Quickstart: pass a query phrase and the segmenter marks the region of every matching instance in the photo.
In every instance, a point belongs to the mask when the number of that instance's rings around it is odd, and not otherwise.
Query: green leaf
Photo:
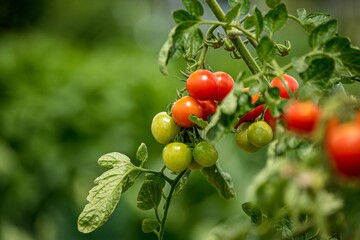
[[[179,23],[191,20],[196,20],[196,18],[188,12],[185,10],[182,9],[174,11],[172,15],[173,15],[173,19],[174,19],[176,23]]]
[[[254,12],[253,19],[255,27],[256,35],[257,40],[260,36],[263,30],[264,26],[264,22],[262,14],[260,10],[256,7],[255,7],[253,11]]]
[[[144,162],[147,161],[148,157],[148,153],[147,146],[143,143],[141,143],[137,150],[136,155],[136,159],[140,161],[140,162]]]
[[[247,14],[249,12],[250,8],[250,0],[229,0],[228,3],[231,8],[235,7],[238,3],[239,4],[241,5],[240,14]]]
[[[270,111],[272,115],[272,116],[276,117],[280,116],[280,115],[282,111],[281,110],[285,105],[287,101],[287,100],[284,99],[279,97],[280,93],[280,92],[279,88],[275,88],[277,87],[273,88],[269,88],[269,89],[265,91],[264,95],[267,106]]]
[[[329,80],[335,68],[335,60],[332,58],[326,55],[322,55],[312,58],[308,58],[305,60],[309,63],[307,68],[306,71],[300,73],[301,78],[305,81],[303,82],[311,81],[312,83],[319,84],[325,87],[326,87],[326,81]]]
[[[273,8],[280,3],[280,0],[266,0],[266,4],[269,8]]]
[[[226,14],[226,19],[228,23],[230,23],[240,14],[241,4],[242,3],[237,3],[236,5],[229,10]]]
[[[345,37],[339,36],[337,36],[331,39],[327,42],[326,43],[324,51],[327,52],[331,52],[329,53],[337,54],[346,51],[350,48],[350,44],[351,44],[349,39]]]
[[[155,232],[160,226],[159,222],[155,219],[144,219],[142,222],[142,230],[144,233],[148,233]]]
[[[113,153],[109,153],[102,156],[98,159],[98,165],[101,167],[111,168],[120,163],[124,161],[130,161],[129,157],[121,153],[115,152],[111,152]]]
[[[337,31],[337,21],[335,20],[331,20],[317,27],[311,32],[309,40],[310,42],[310,46],[313,48],[319,48],[332,38],[334,37]]]
[[[280,3],[282,4],[279,4],[274,8],[269,11],[265,16],[264,19],[265,25],[270,31],[271,32],[275,32],[279,30],[285,25],[287,21],[288,15],[286,7],[284,3]]]
[[[329,14],[321,13],[313,13],[307,14],[306,10],[304,9],[298,9],[297,12],[302,27],[309,32],[313,31],[317,26],[321,25],[326,22],[330,19],[330,15]]]
[[[140,209],[145,210],[149,210],[153,208],[157,208],[161,200],[162,196],[162,189],[164,188],[165,184],[165,180],[157,175],[153,174],[146,174],[143,185],[142,185],[138,194],[137,201],[137,207]]]
[[[245,202],[247,203],[243,203],[242,206],[243,211],[250,217],[253,224],[260,225],[262,222],[262,214],[261,210],[257,208],[250,202]]]
[[[191,171],[188,170],[188,172],[187,170],[176,185],[174,194],[180,194],[185,188],[187,182],[189,178]]]
[[[105,172],[94,181],[95,185],[89,192],[87,199],[88,202],[79,216],[78,221],[78,230],[83,233],[88,233],[93,231],[105,223],[113,212],[120,199],[124,182],[126,181],[129,174],[137,168],[131,163],[129,159],[124,157],[124,155],[117,153],[106,154],[112,156],[117,156],[115,165],[113,163],[113,168]]]
[[[201,128],[204,129],[207,127],[208,123],[201,118],[198,118],[196,115],[192,114],[188,117],[190,121],[191,121]]]
[[[256,49],[259,59],[265,62],[269,62],[270,61],[275,57],[276,53],[275,43],[267,36],[263,36],[265,37],[262,37]]]
[[[244,27],[245,29],[249,29],[255,26],[254,18],[253,14],[252,16],[247,16],[245,19],[244,23]]]
[[[204,175],[206,179],[218,192],[220,196],[226,199],[228,199],[232,198],[236,195],[233,183],[229,174],[224,172],[220,167],[218,162],[216,164],[210,167],[203,168],[201,171],[203,175]]]
[[[198,51],[202,45],[203,43],[203,35],[202,31],[198,28],[193,27],[190,31],[188,31],[187,35],[184,39],[184,46],[186,51],[190,56],[194,56]]]
[[[201,4],[198,0],[182,0],[182,2],[184,6],[189,12],[192,15],[200,17],[204,14],[204,10]]]
[[[188,33],[193,30],[193,26],[198,23],[196,22],[198,21],[184,21],[186,22],[182,22],[174,27],[170,32],[166,41],[161,48],[159,53],[158,60],[160,70],[162,74],[167,75],[168,75],[167,66],[168,63],[170,59],[178,57],[180,55],[185,52],[184,45],[185,39]]]
[[[358,49],[353,48],[349,48],[345,51],[341,52],[341,53],[339,57],[345,66],[354,74],[358,76],[360,75],[360,50]]]

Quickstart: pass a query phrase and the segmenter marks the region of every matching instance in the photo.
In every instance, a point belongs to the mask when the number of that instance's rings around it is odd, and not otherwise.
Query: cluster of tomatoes
[[[162,158],[164,163],[167,168],[174,172],[180,172],[188,168],[195,170],[204,167],[209,167],[215,164],[218,158],[218,153],[215,147],[208,142],[202,139],[192,139],[184,140],[184,138],[177,137],[181,132],[186,134],[186,130],[195,126],[195,123],[188,118],[193,115],[207,122],[209,116],[215,113],[218,105],[232,89],[234,85],[234,81],[231,76],[224,72],[213,72],[203,69],[199,69],[192,73],[186,80],[186,89],[189,95],[182,97],[172,104],[171,112],[171,116],[165,112],[158,113],[153,119],[151,129],[153,136],[159,143],[166,144],[163,150]]]

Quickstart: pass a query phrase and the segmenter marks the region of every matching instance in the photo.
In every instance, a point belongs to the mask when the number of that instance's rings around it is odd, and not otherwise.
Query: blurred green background
[[[141,233],[141,220],[154,213],[136,210],[136,195],[140,185],[136,185],[124,194],[117,208],[107,224],[94,232],[87,235],[77,232],[76,220],[86,202],[86,197],[95,177],[104,171],[97,166],[96,160],[104,153],[119,151],[133,159],[138,146],[143,142],[147,144],[150,156],[148,166],[154,168],[160,166],[162,146],[154,141],[150,132],[151,119],[157,112],[165,110],[168,103],[176,97],[176,89],[183,86],[179,79],[182,62],[170,63],[170,77],[160,75],[157,64],[157,53],[172,26],[171,11],[180,7],[180,1],[170,0],[106,0],[102,1],[88,0],[0,0],[0,240],[125,239],[155,239],[154,235]],[[217,146],[223,168],[233,176],[238,195],[236,199],[224,200],[207,184],[199,173],[193,173],[183,194],[175,198],[172,205],[166,231],[166,239],[201,239],[207,231],[220,221],[241,212],[241,203],[246,200],[245,191],[257,170],[264,165],[264,149],[255,155],[247,154],[237,149],[230,135]],[[289,13],[296,14],[296,9],[303,7],[310,12],[317,11],[328,12],[339,21],[339,31],[344,35],[349,36],[356,45],[360,45],[360,33],[358,29],[360,3],[356,0],[309,0],[287,2]],[[286,40],[292,41],[293,51],[288,58],[307,50],[306,41],[300,28],[291,22],[277,37],[279,42]],[[244,66],[220,50],[211,52],[209,60],[214,70],[228,71],[234,77]],[[256,1],[260,6],[264,6],[263,1]]]

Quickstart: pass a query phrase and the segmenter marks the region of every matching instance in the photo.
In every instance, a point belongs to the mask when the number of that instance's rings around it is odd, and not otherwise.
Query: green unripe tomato
[[[252,123],[247,122],[243,122],[238,128],[235,134],[235,140],[238,147],[243,150],[248,152],[253,153],[259,150],[259,148],[251,144],[248,139],[247,132],[248,129],[251,124]]]
[[[272,129],[270,125],[264,121],[258,121],[253,123],[249,126],[249,127],[247,131],[247,137],[250,143],[255,146],[257,147],[261,147],[266,145],[271,142],[271,141],[273,137],[273,133]]]
[[[176,124],[171,116],[170,116],[165,112],[160,112],[154,116],[153,121],[152,119],[151,130],[152,134],[156,140],[157,141],[162,144],[166,144],[173,140],[178,133],[180,132],[181,128],[181,127]]]
[[[163,161],[166,167],[170,170],[174,172],[180,172],[188,168],[192,160],[192,152],[190,148],[190,147],[183,143],[178,142],[174,142],[168,144],[164,147],[162,155]]]
[[[218,153],[216,149],[213,145],[206,141],[202,141],[195,145],[194,149],[193,150],[193,158],[197,164],[198,163],[200,166],[205,167],[209,167],[215,164],[218,159]]]

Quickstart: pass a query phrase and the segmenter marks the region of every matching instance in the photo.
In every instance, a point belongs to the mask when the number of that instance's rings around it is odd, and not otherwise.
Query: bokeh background
[[[182,61],[171,63],[169,77],[161,76],[157,64],[157,53],[172,26],[171,12],[181,6],[178,0],[143,0],[139,1],[125,0],[0,0],[0,240],[62,240],[121,239],[126,240],[143,239],[150,240],[156,237],[151,234],[142,234],[140,220],[154,213],[141,211],[136,208],[136,197],[140,184],[136,185],[124,194],[117,208],[107,224],[92,233],[85,235],[77,231],[77,218],[86,202],[86,197],[95,177],[104,171],[97,166],[96,160],[104,153],[119,151],[134,159],[137,147],[143,142],[147,144],[150,156],[148,166],[155,168],[161,164],[161,154],[162,146],[154,141],[150,132],[151,119],[157,112],[165,110],[169,102],[176,98],[176,89],[184,86],[179,80]],[[223,168],[233,176],[238,197],[231,200],[222,200],[216,191],[205,182],[200,173],[193,173],[183,194],[174,199],[170,212],[165,239],[179,240],[190,239],[202,239],[207,232],[218,223],[241,212],[241,203],[246,201],[246,187],[256,173],[264,164],[265,149],[256,154],[247,154],[237,149],[230,135],[217,146]],[[360,46],[360,32],[358,27],[360,2],[356,0],[306,0],[286,2],[289,13],[296,14],[296,8],[305,8],[310,12],[327,12],[339,21],[339,33],[350,37],[355,45]],[[289,25],[279,33],[277,41],[291,40],[293,48],[289,58],[307,50],[306,40],[301,29],[290,21]],[[235,76],[244,67],[240,62],[234,61],[222,50],[210,52],[209,60],[214,70],[224,70]],[[253,1],[260,6],[264,6],[264,1]],[[227,1],[221,1],[225,8]]]

